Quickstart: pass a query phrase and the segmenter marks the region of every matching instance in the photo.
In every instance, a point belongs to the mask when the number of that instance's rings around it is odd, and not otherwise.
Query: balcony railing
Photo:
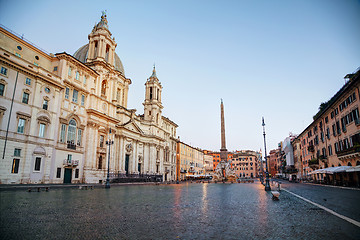
[[[67,148],[70,149],[76,150],[76,144],[72,142],[67,142]]]
[[[351,154],[358,153],[360,152],[360,147],[358,146],[354,147],[356,146],[340,151],[337,152],[337,156],[340,157]]]
[[[309,160],[308,164],[311,165],[318,165],[319,164],[319,160],[315,158],[310,160]]]
[[[134,182],[162,182],[163,180],[163,175],[161,174],[135,174],[117,173],[110,173],[110,176],[111,182],[115,183]]]
[[[315,145],[311,145],[309,146],[308,147],[308,151],[312,152],[315,151],[314,146]]]
[[[63,163],[65,166],[78,166],[79,162],[79,160],[73,160],[65,159]]]
[[[325,155],[320,155],[319,158],[319,160],[326,161],[327,160],[327,156]]]

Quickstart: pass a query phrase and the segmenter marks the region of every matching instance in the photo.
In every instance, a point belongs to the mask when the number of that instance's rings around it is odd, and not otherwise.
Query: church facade
[[[1,155],[0,180],[2,184],[19,183],[102,183],[106,178],[109,160],[111,174],[133,175],[150,174],[162,175],[163,181],[176,180],[176,134],[177,124],[162,115],[162,85],[157,77],[155,68],[145,84],[144,114],[136,114],[136,110],[127,108],[128,93],[131,80],[127,78],[121,61],[115,50],[117,45],[109,29],[106,15],[104,14],[88,36],[89,42],[77,50],[73,56],[66,53],[48,54],[9,30],[0,27],[0,132],[0,143]]]

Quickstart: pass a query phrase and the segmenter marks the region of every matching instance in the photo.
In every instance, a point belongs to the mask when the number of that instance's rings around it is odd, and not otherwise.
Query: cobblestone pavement
[[[96,188],[92,190],[66,189],[52,189],[48,192],[27,192],[23,190],[0,192],[0,239],[360,239],[360,228],[304,201],[284,191],[281,192],[279,201],[271,201],[271,193],[265,192],[262,184],[257,183],[229,184],[187,183],[181,184],[134,186],[120,186],[109,189]]]
[[[360,222],[360,189],[356,189],[336,187],[331,186],[310,184],[294,183],[283,181],[281,186],[290,191],[314,202],[345,216]]]

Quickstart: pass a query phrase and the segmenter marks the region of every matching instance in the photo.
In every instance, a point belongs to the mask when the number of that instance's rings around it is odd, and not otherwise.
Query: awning
[[[343,172],[346,172],[352,168],[354,168],[355,167],[345,166],[340,166],[336,167],[330,167],[328,168],[320,169],[313,171],[310,173],[308,174],[331,174]],[[359,170],[356,171],[360,171],[360,167]]]
[[[360,170],[360,165],[354,167],[350,167],[350,168],[345,171],[347,172],[359,172]]]

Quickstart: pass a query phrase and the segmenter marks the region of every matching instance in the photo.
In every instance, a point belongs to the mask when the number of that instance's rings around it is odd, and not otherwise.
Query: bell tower
[[[92,32],[88,35],[89,43],[89,49],[87,58],[87,62],[101,61],[105,62],[113,67],[115,63],[115,49],[117,45],[114,38],[110,37],[113,36],[109,30],[108,25],[107,16],[105,11],[103,11],[100,22],[94,25]]]
[[[153,70],[152,74],[147,80],[145,84],[146,88],[145,89],[145,100],[143,104],[144,106],[144,119],[148,121],[153,121],[157,124],[160,124],[161,118],[162,109],[163,107],[161,101],[161,97],[162,87],[156,75],[155,64]]]

